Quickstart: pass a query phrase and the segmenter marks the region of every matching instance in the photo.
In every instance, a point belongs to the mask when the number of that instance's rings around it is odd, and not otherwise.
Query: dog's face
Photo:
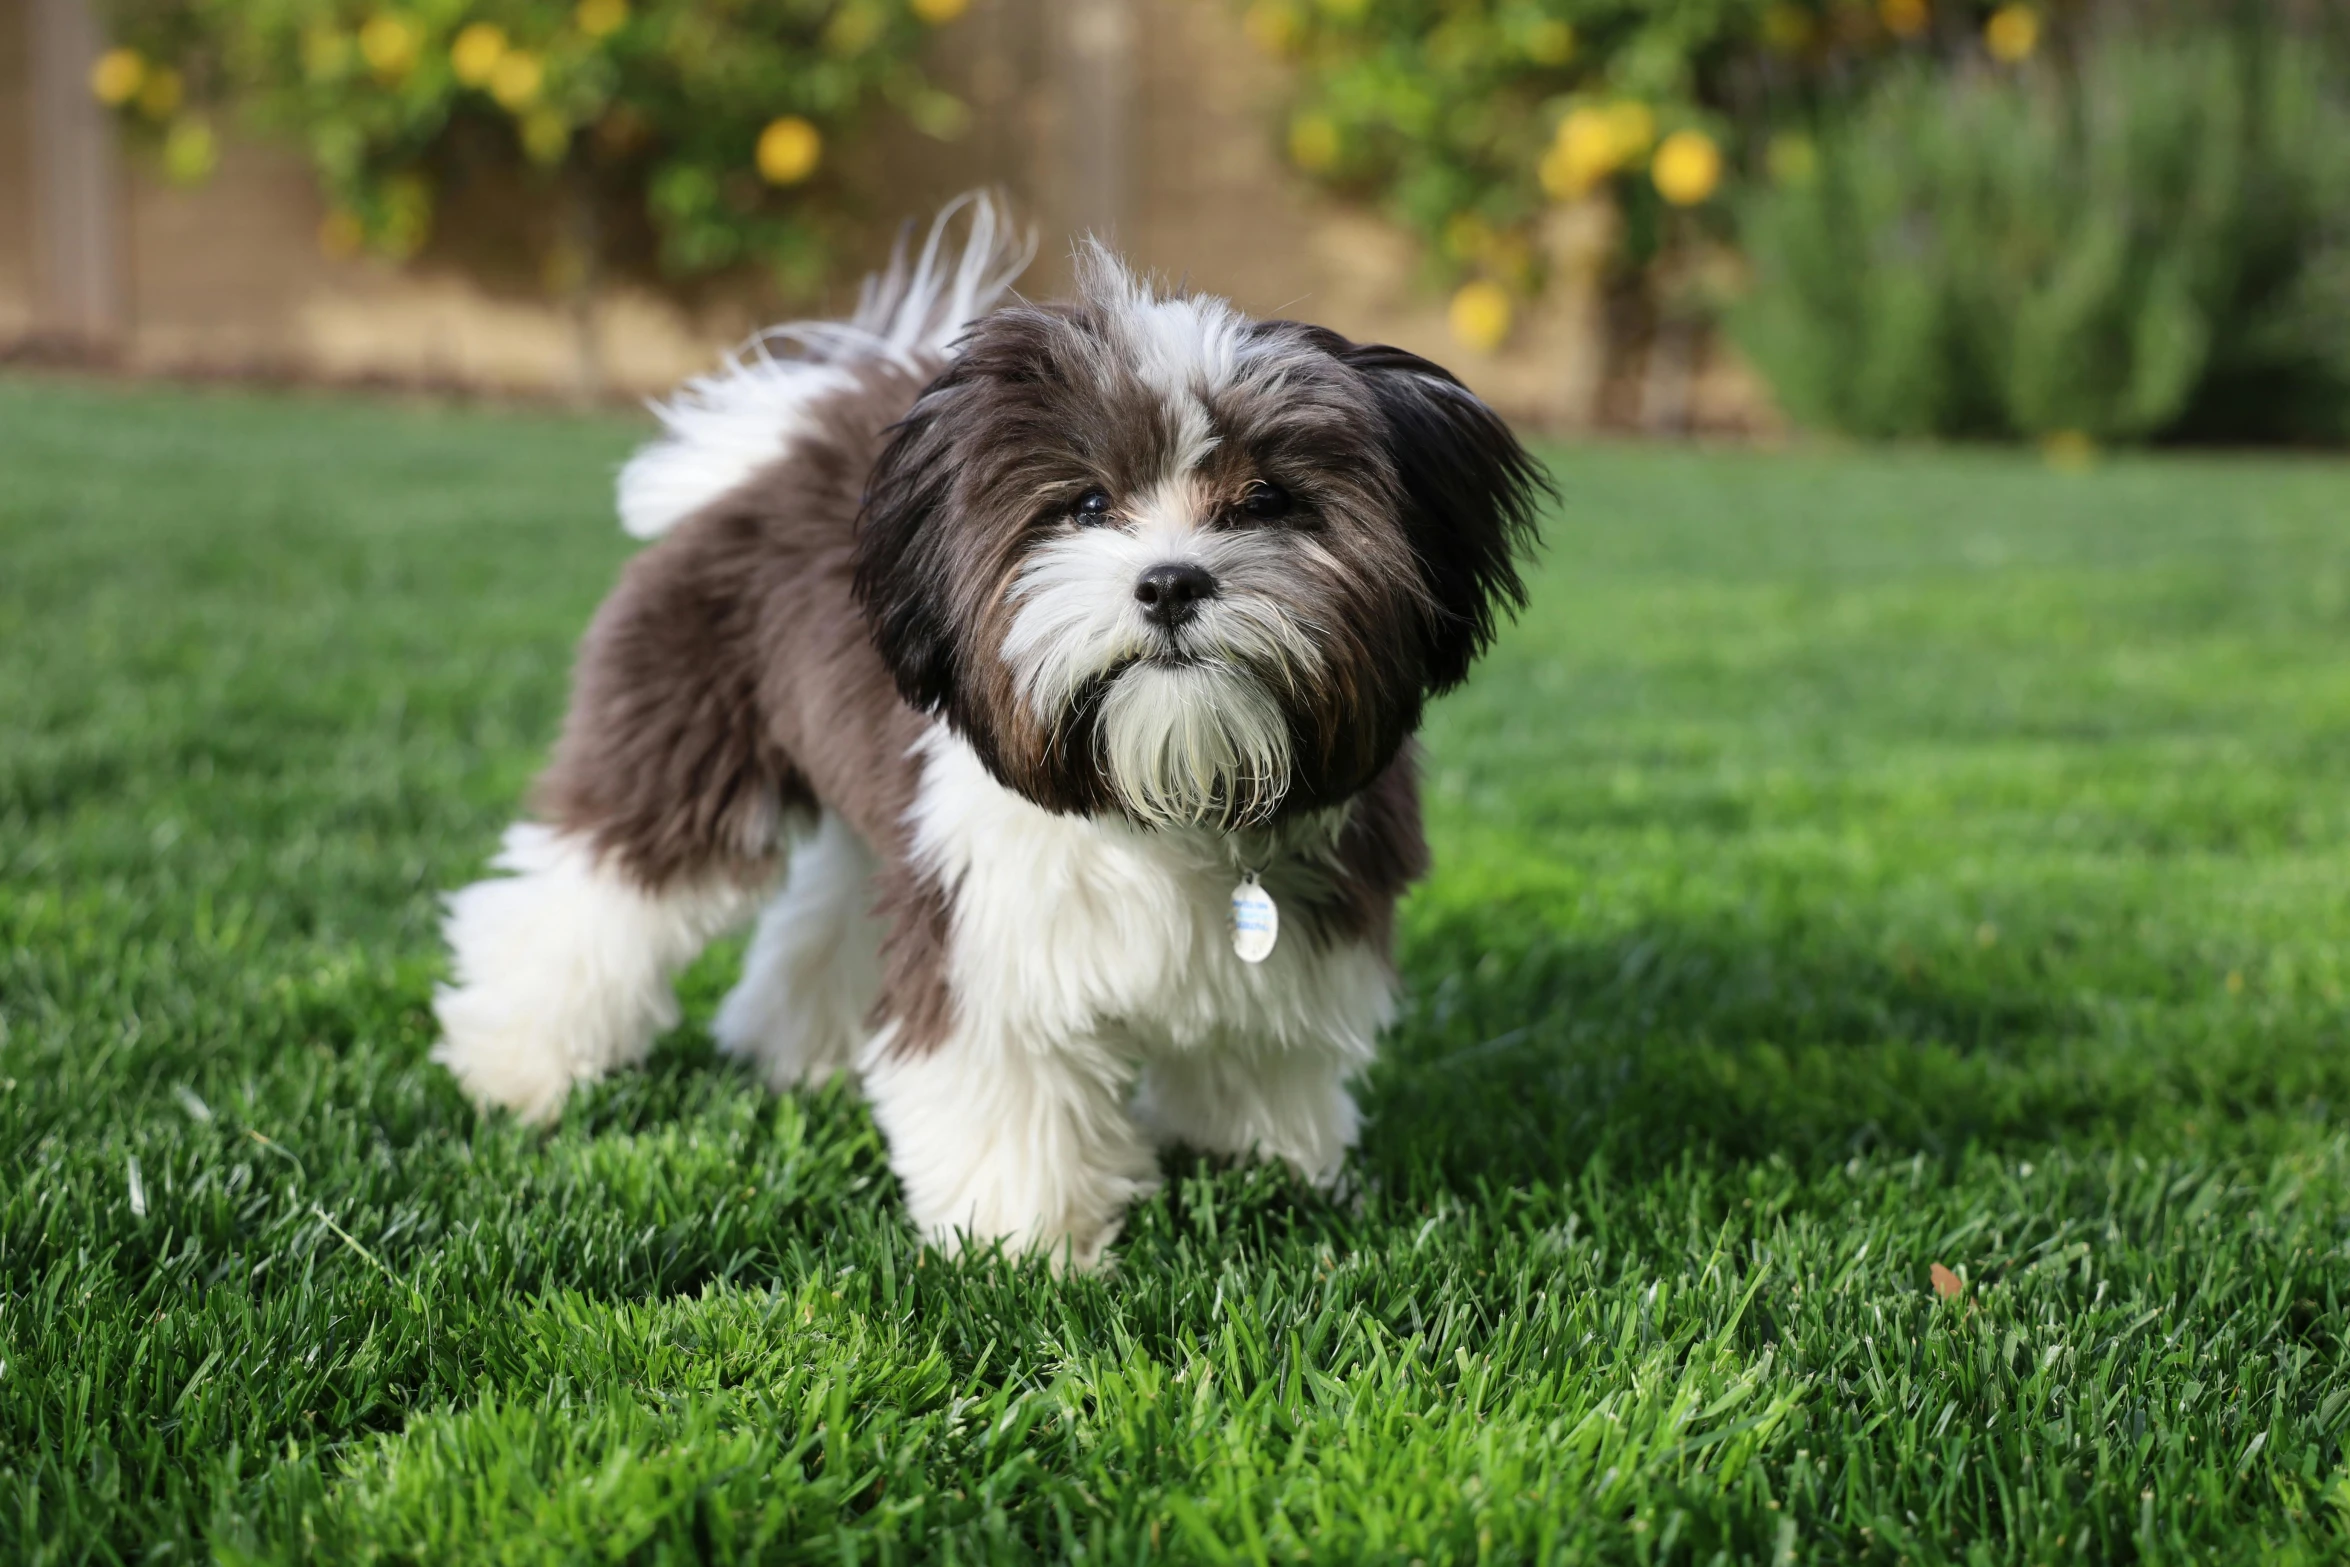
[[[1076,305],[1007,308],[984,319],[897,429],[872,475],[858,537],[857,585],[878,646],[910,703],[945,716],[1004,784],[1054,811],[1118,812],[1149,825],[1247,826],[1347,799],[1384,768],[1416,725],[1426,696],[1457,683],[1492,632],[1497,607],[1523,602],[1514,556],[1530,541],[1540,471],[1501,421],[1437,366],[1295,322],[1252,322],[1209,298],[1159,298],[1098,253],[1089,257]]]

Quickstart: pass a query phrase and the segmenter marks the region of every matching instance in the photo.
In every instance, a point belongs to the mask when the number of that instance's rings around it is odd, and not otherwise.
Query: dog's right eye
[[[1273,484],[1260,481],[1251,485],[1240,505],[1241,511],[1250,518],[1259,521],[1274,521],[1288,516],[1292,508],[1292,499],[1288,492]]]
[[[1074,509],[1075,517],[1082,525],[1098,525],[1109,517],[1112,507],[1111,497],[1099,488],[1085,491],[1078,499]]]

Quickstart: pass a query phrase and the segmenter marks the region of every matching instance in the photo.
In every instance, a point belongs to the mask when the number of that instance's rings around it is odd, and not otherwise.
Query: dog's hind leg
[[[503,1106],[530,1120],[551,1119],[573,1086],[640,1059],[656,1036],[679,1021],[671,980],[712,939],[738,923],[756,906],[757,892],[723,878],[652,889],[603,856],[586,836],[526,822],[511,826],[493,868],[506,873],[476,883],[449,897],[445,931],[452,953],[453,983],[439,990],[434,1006],[443,1037],[432,1054],[482,1107]]]
[[[840,816],[826,812],[813,832],[795,847],[783,889],[762,913],[745,957],[743,976],[720,1008],[712,1028],[721,1050],[754,1063],[769,1086],[778,1090],[847,1070],[870,1028],[868,1021],[880,984],[881,923],[872,916],[874,855]]]
[[[709,941],[751,916],[775,880],[777,838],[787,818],[811,811],[807,790],[764,733],[738,593],[742,574],[709,531],[684,529],[634,560],[583,641],[562,740],[535,793],[538,820],[510,828],[495,876],[452,895],[444,929],[452,951],[452,980],[434,999],[443,1037],[433,1053],[475,1101],[543,1121],[559,1112],[571,1086],[641,1058],[656,1035],[679,1017],[670,981]]]

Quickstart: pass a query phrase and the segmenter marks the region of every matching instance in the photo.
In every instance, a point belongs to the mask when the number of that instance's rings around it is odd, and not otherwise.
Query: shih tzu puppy
[[[1093,1267],[1131,1200],[1155,1186],[1159,1144],[1286,1161],[1314,1181],[1332,1181],[1358,1131],[1348,1086],[1392,1012],[1394,903],[1425,866],[1411,739],[1427,698],[1456,684],[1523,590],[1518,570],[1546,480],[1504,423],[1446,371],[1417,356],[1140,282],[1099,247],[1082,252],[1074,301],[999,303],[1028,256],[982,198],[959,256],[946,254],[944,216],[917,257],[870,281],[852,321],[783,328],[661,410],[667,431],[620,475],[624,526],[648,539],[585,634],[560,745],[489,878],[449,899],[453,982],[437,994],[441,1061],[478,1103],[550,1119],[573,1085],[637,1059],[678,1016],[670,981],[709,941],[756,916],[742,978],[715,1018],[716,1039],[779,1087],[850,1070],[869,1099],[916,1225],[942,1247],[999,1242]]]

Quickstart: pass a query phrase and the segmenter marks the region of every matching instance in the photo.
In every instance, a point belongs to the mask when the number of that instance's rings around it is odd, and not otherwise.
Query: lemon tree
[[[826,258],[830,148],[877,113],[894,114],[943,139],[963,129],[966,107],[925,79],[917,62],[927,34],[960,15],[967,0],[116,0],[110,14],[114,46],[93,68],[89,87],[154,144],[166,174],[192,183],[212,172],[219,126],[237,117],[305,149],[329,200],[319,243],[332,254],[371,250],[400,259],[424,245],[449,186],[488,165],[519,171],[563,193],[575,218],[547,248],[550,278],[591,276],[613,245],[614,227],[648,233],[660,271],[681,278],[759,263],[793,286],[811,282]]]
[[[1931,52],[2016,65],[2039,47],[2043,16],[2033,5],[1975,0],[1249,0],[1244,23],[1256,46],[1290,64],[1295,84],[1284,131],[1291,163],[1339,193],[1377,202],[1426,238],[1433,273],[1456,290],[1450,319],[1464,344],[1489,349],[1508,335],[1512,300],[1541,287],[1540,220],[1551,208],[1599,196],[1619,206],[1629,261],[1728,228],[1728,197],[1745,173],[1797,179],[1812,163],[1804,126],[1816,106],[1888,66]]]

